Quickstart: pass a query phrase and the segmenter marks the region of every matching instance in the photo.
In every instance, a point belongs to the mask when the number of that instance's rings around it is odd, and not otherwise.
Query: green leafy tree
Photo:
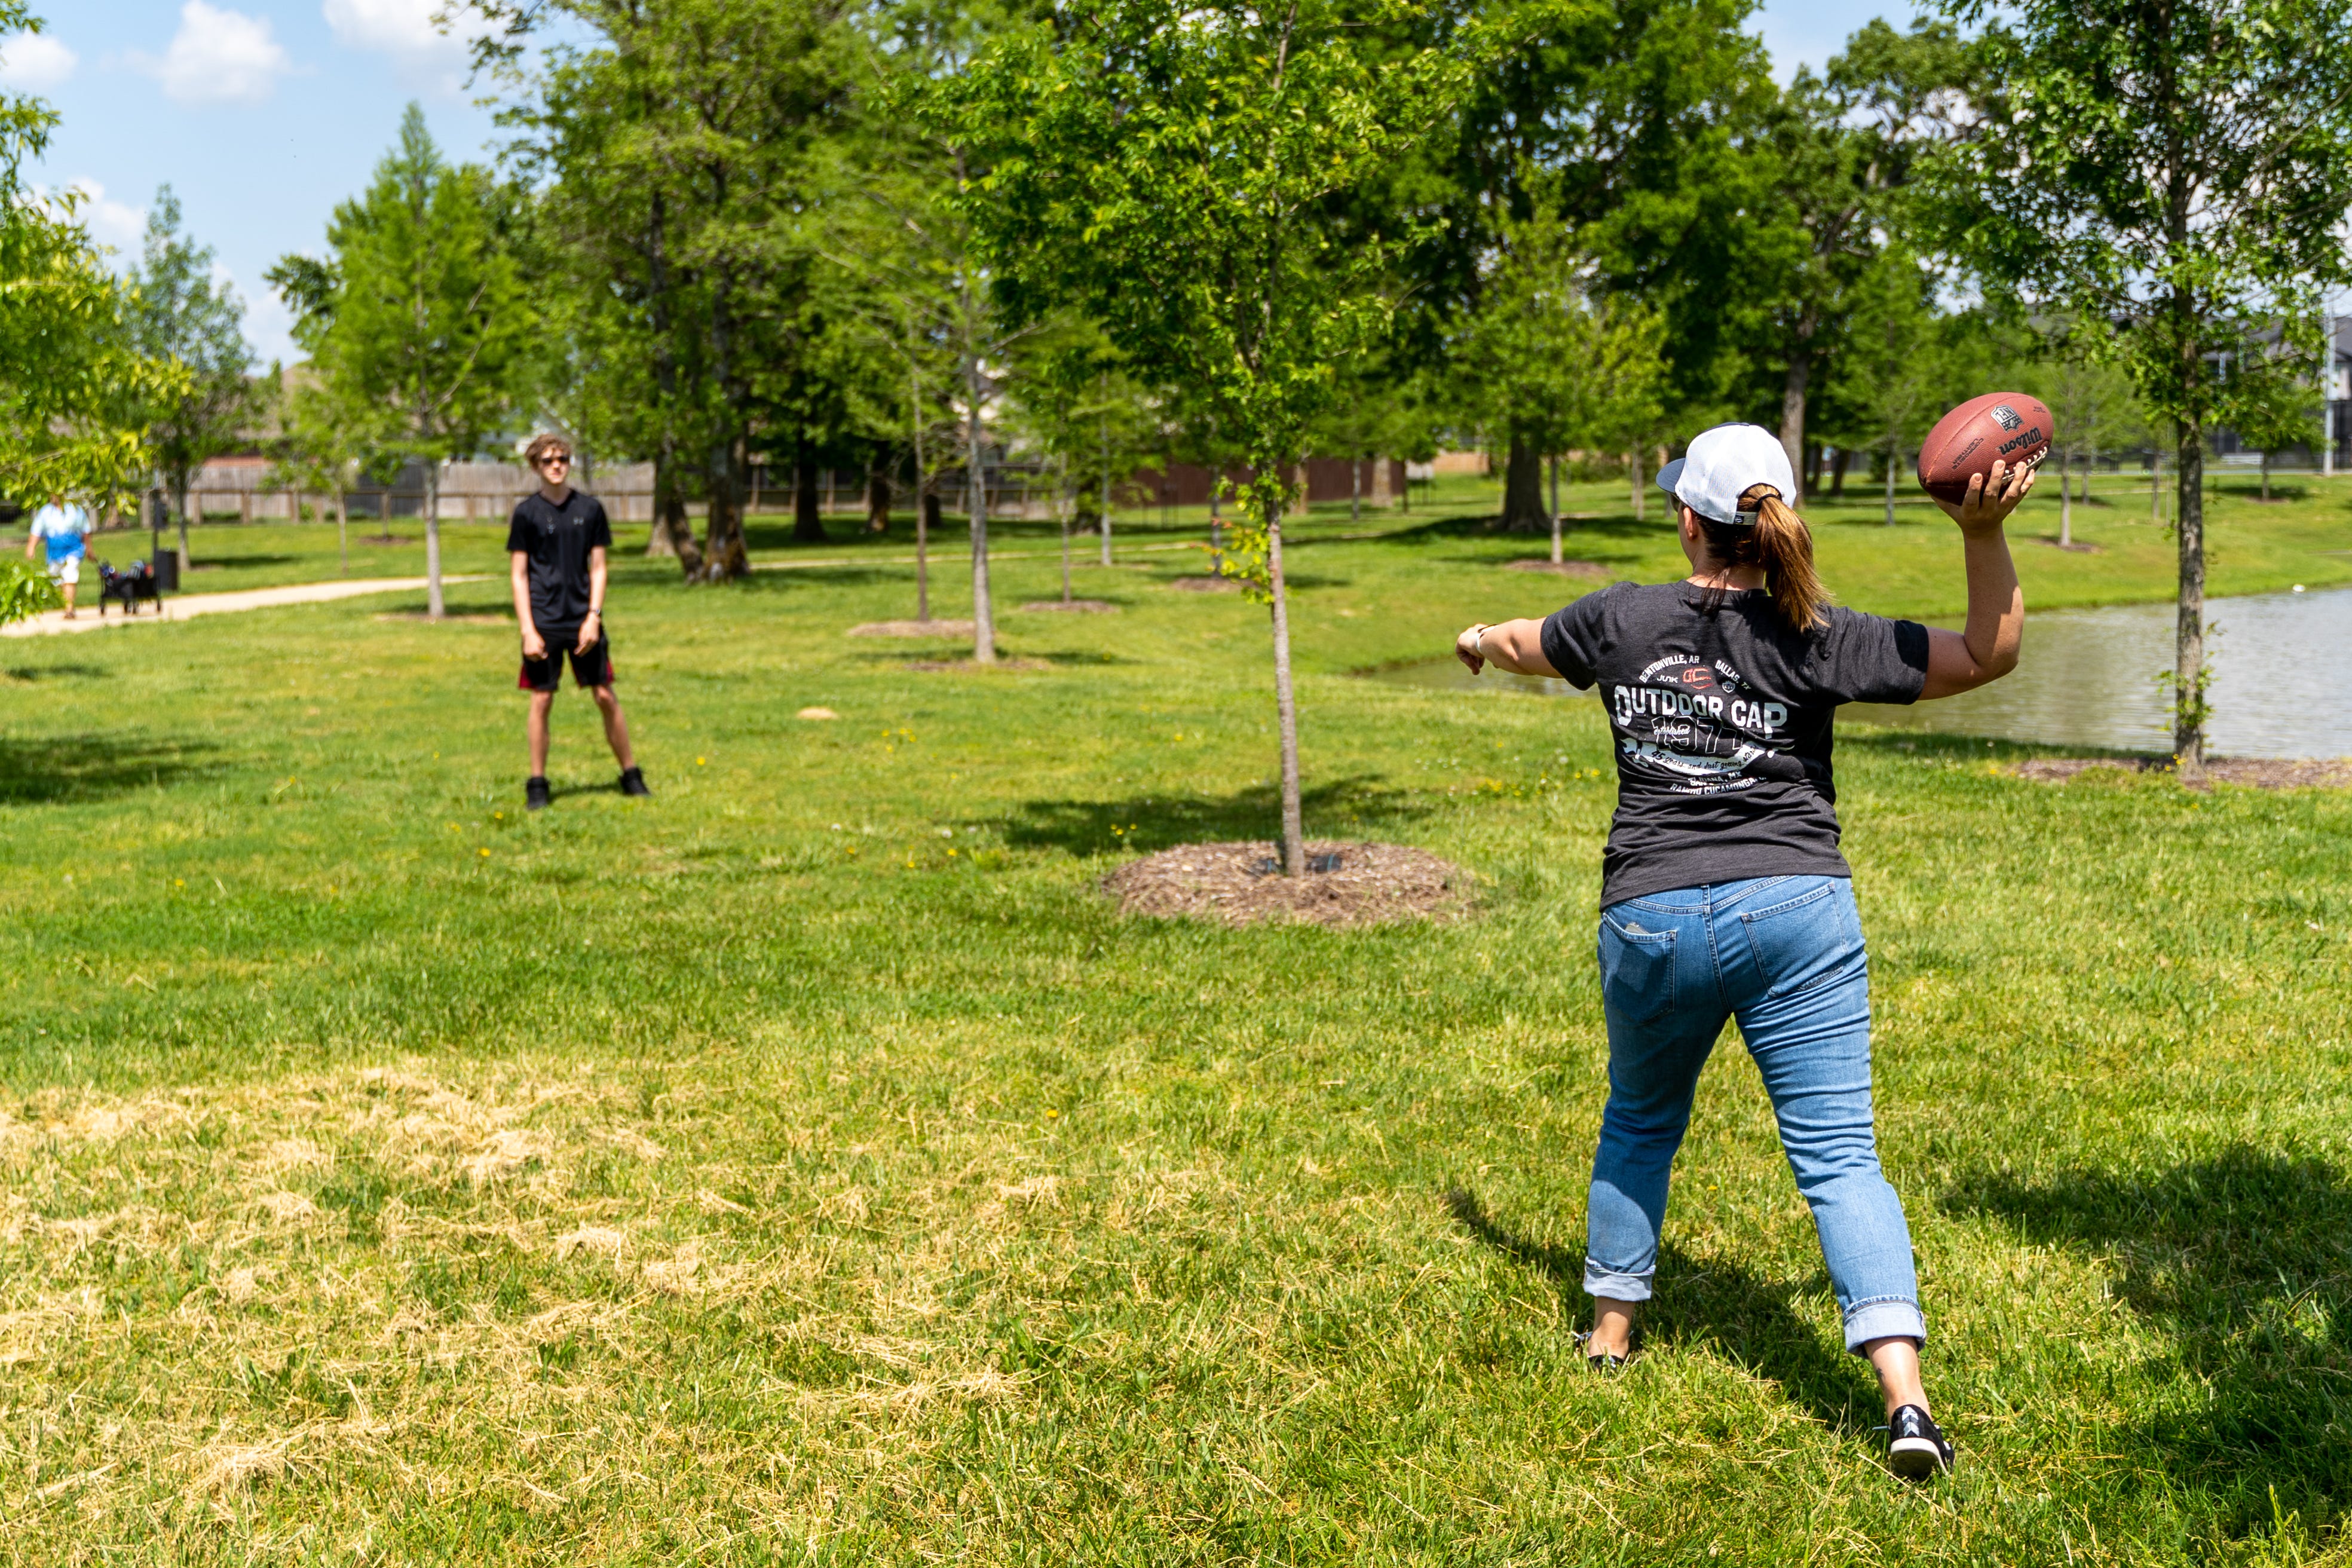
[[[1849,320],[1843,343],[1831,368],[1834,402],[1847,416],[1836,437],[1879,455],[1883,468],[1885,524],[1895,524],[1897,473],[1943,411],[1952,404],[1953,364],[1946,350],[1948,334],[1933,303],[1934,278],[1911,252],[1889,247],[1857,280],[1848,295]]]
[[[2062,548],[2073,548],[2072,516],[2075,502],[2089,500],[2090,473],[2101,453],[2131,445],[2145,430],[2147,423],[2128,376],[2098,349],[2095,339],[2103,334],[2096,324],[2079,325],[2058,317],[2039,334],[2040,358],[2021,379],[2050,407],[2055,427],[2052,442],[2058,469]]]
[[[1633,299],[1599,297],[1591,263],[1551,208],[1540,205],[1532,219],[1505,228],[1506,243],[1458,352],[1458,374],[1465,391],[1465,412],[1486,429],[1509,428],[1514,441],[1551,460],[1552,489],[1548,511],[1552,563],[1563,562],[1563,527],[1558,495],[1558,464],[1562,454],[1582,444],[1614,449],[1646,445],[1661,418],[1663,319]],[[1637,460],[1633,483],[1638,507],[1641,480]]]
[[[129,297],[75,216],[73,197],[40,199],[26,182],[26,166],[43,155],[58,118],[44,101],[25,95],[0,95],[0,492],[19,498],[66,492],[102,505],[125,496],[148,460],[141,411],[176,395],[187,379],[182,367],[139,353],[128,332]],[[0,40],[39,29],[22,0],[0,0]],[[7,588],[0,617],[28,612],[47,589]]]
[[[845,196],[841,132],[853,121],[851,40],[835,0],[488,0],[476,8],[504,26],[477,57],[509,90],[502,119],[523,132],[513,156],[541,196],[535,217],[552,284],[583,302],[577,314],[596,330],[596,368],[614,381],[596,399],[609,434],[655,459],[656,495],[656,549],[675,552],[689,581],[729,581],[751,569],[743,527],[755,442],[788,444],[803,476],[797,496],[814,497],[813,460],[851,415],[828,361],[842,348],[841,319],[827,308],[816,218]],[[532,73],[520,68],[527,37],[539,28],[578,29],[593,43],[554,42]],[[698,548],[685,535],[685,497],[692,491],[706,498],[706,535]],[[821,532],[813,507],[795,500],[798,527]]]
[[[1366,23],[1404,22],[1421,14],[1414,5],[1302,0],[1283,9],[1162,0],[1114,0],[1045,31],[1010,36],[952,87],[953,120],[990,153],[987,179],[966,188],[965,204],[1017,312],[1040,314],[1049,302],[1085,310],[1149,379],[1188,385],[1211,408],[1252,469],[1238,496],[1250,522],[1230,558],[1270,608],[1280,746],[1283,866],[1289,875],[1306,871],[1281,527],[1312,427],[1336,394],[1336,370],[1378,339],[1391,314],[1381,289],[1397,234],[1336,234],[1326,215],[1365,187],[1450,105],[1466,75],[1458,58],[1433,47],[1402,54],[1370,41]]]
[[[1996,12],[1978,0],[1948,0],[1956,17],[1985,28],[1972,47],[1983,81],[1976,121],[1934,160],[1934,181],[1946,242],[1985,277],[2042,309],[2116,325],[2099,349],[2128,368],[2150,412],[2175,432],[2179,586],[2173,691],[2175,757],[2184,778],[2202,775],[2208,678],[2204,639],[2204,457],[2210,432],[2238,418],[2251,385],[2218,373],[2217,359],[2282,323],[2290,351],[2315,354],[2324,292],[2352,280],[2341,231],[2352,188],[2352,0],[2026,0]]]
[[[2314,356],[2279,353],[2271,344],[2249,343],[2232,363],[2232,429],[2242,442],[2261,453],[2261,497],[2265,503],[2271,500],[2271,466],[2274,453],[2299,446],[2316,447],[2321,439],[2322,403]]]
[[[1745,287],[1759,291],[1759,358],[1777,372],[1779,427],[1792,469],[1805,474],[1809,411],[1817,376],[1835,361],[1888,236],[1908,231],[1911,181],[1922,155],[1941,142],[1947,129],[1944,116],[1968,80],[1967,59],[1955,29],[1946,22],[1920,22],[1906,35],[1876,19],[1854,35],[1821,77],[1801,67],[1754,147],[1759,186],[1756,220],[1743,245]]]
[[[398,147],[381,163],[365,195],[339,207],[329,228],[330,263],[289,258],[270,275],[297,313],[297,331],[317,379],[297,420],[323,419],[386,479],[411,460],[424,467],[429,617],[444,616],[438,506],[441,467],[476,453],[513,418],[519,406],[518,374],[530,363],[536,322],[502,219],[500,195],[485,170],[446,163],[430,139],[421,110],[412,103],[404,119]]]
[[[1547,203],[1599,261],[1610,297],[1633,296],[1670,315],[1665,403],[1679,409],[1717,402],[1726,379],[1752,359],[1753,303],[1726,294],[1753,266],[1745,250],[1759,212],[1748,145],[1777,96],[1760,46],[1743,27],[1748,0],[1647,0],[1614,5],[1566,4],[1556,0],[1460,0],[1419,8],[1395,24],[1398,48],[1443,40],[1475,17],[1508,32],[1510,46],[1482,63],[1431,137],[1391,161],[1355,200],[1353,221],[1369,233],[1393,236],[1398,213],[1429,212],[1434,222],[1412,237],[1397,263],[1403,287],[1392,361],[1433,394],[1440,391],[1464,322],[1480,315],[1507,231]],[[1533,531],[1559,509],[1543,501],[1541,447],[1507,422],[1489,423],[1486,437],[1504,463],[1503,524]],[[1433,400],[1459,416],[1458,397]]]
[[[133,297],[128,311],[130,341],[138,353],[181,365],[187,376],[171,395],[146,405],[148,441],[178,520],[177,551],[182,572],[190,566],[188,494],[193,479],[211,459],[248,445],[266,398],[251,374],[255,357],[243,331],[244,306],[232,286],[214,276],[215,251],[181,233],[182,208],[170,184],[160,187],[146,221],[141,260],[126,279]]]

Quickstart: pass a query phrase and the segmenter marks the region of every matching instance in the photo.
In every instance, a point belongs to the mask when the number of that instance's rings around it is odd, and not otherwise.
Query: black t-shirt
[[[528,554],[530,603],[534,622],[542,635],[552,629],[575,630],[584,622],[590,606],[589,552],[594,547],[611,548],[612,537],[605,512],[596,499],[572,489],[560,506],[534,492],[517,505],[510,522],[508,551]]]
[[[1591,595],[1547,617],[1540,631],[1543,652],[1553,667],[1580,689],[1599,686],[1617,746],[1620,800],[1603,855],[1602,906],[1658,891],[1772,875],[1852,875],[1840,849],[1831,761],[1833,710],[1844,702],[1909,703],[1924,688],[1929,638],[1924,626],[1832,607],[1827,627],[1809,635],[1788,628],[1763,589],[1727,594],[1709,614],[1706,590],[1686,583],[1642,586],[1626,582]]]

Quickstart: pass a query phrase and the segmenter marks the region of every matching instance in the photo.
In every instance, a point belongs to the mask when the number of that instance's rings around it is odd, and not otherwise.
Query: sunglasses
[[[568,466],[572,459],[569,454],[552,453],[542,457],[538,461],[540,467]]]

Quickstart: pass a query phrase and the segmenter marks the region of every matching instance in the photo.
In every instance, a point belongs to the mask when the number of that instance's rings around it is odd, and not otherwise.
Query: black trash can
[[[158,550],[151,563],[159,593],[175,593],[179,591],[179,563],[176,550]]]

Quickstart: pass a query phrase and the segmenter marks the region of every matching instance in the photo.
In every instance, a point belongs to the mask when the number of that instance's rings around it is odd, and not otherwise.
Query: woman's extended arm
[[[2009,673],[2018,663],[2024,614],[2021,592],[2003,531],[2003,523],[2031,489],[2036,474],[2030,468],[2009,469],[1997,462],[1990,478],[1972,479],[1966,500],[1958,503],[1937,501],[1962,531],[1969,606],[1964,631],[1931,629],[1928,664],[1920,700],[1941,698],[1972,689]]]
[[[1475,675],[1479,672],[1487,662],[1508,673],[1549,677],[1559,674],[1542,654],[1539,620],[1519,619],[1494,625],[1477,624],[1463,631],[1457,638],[1456,655]]]

